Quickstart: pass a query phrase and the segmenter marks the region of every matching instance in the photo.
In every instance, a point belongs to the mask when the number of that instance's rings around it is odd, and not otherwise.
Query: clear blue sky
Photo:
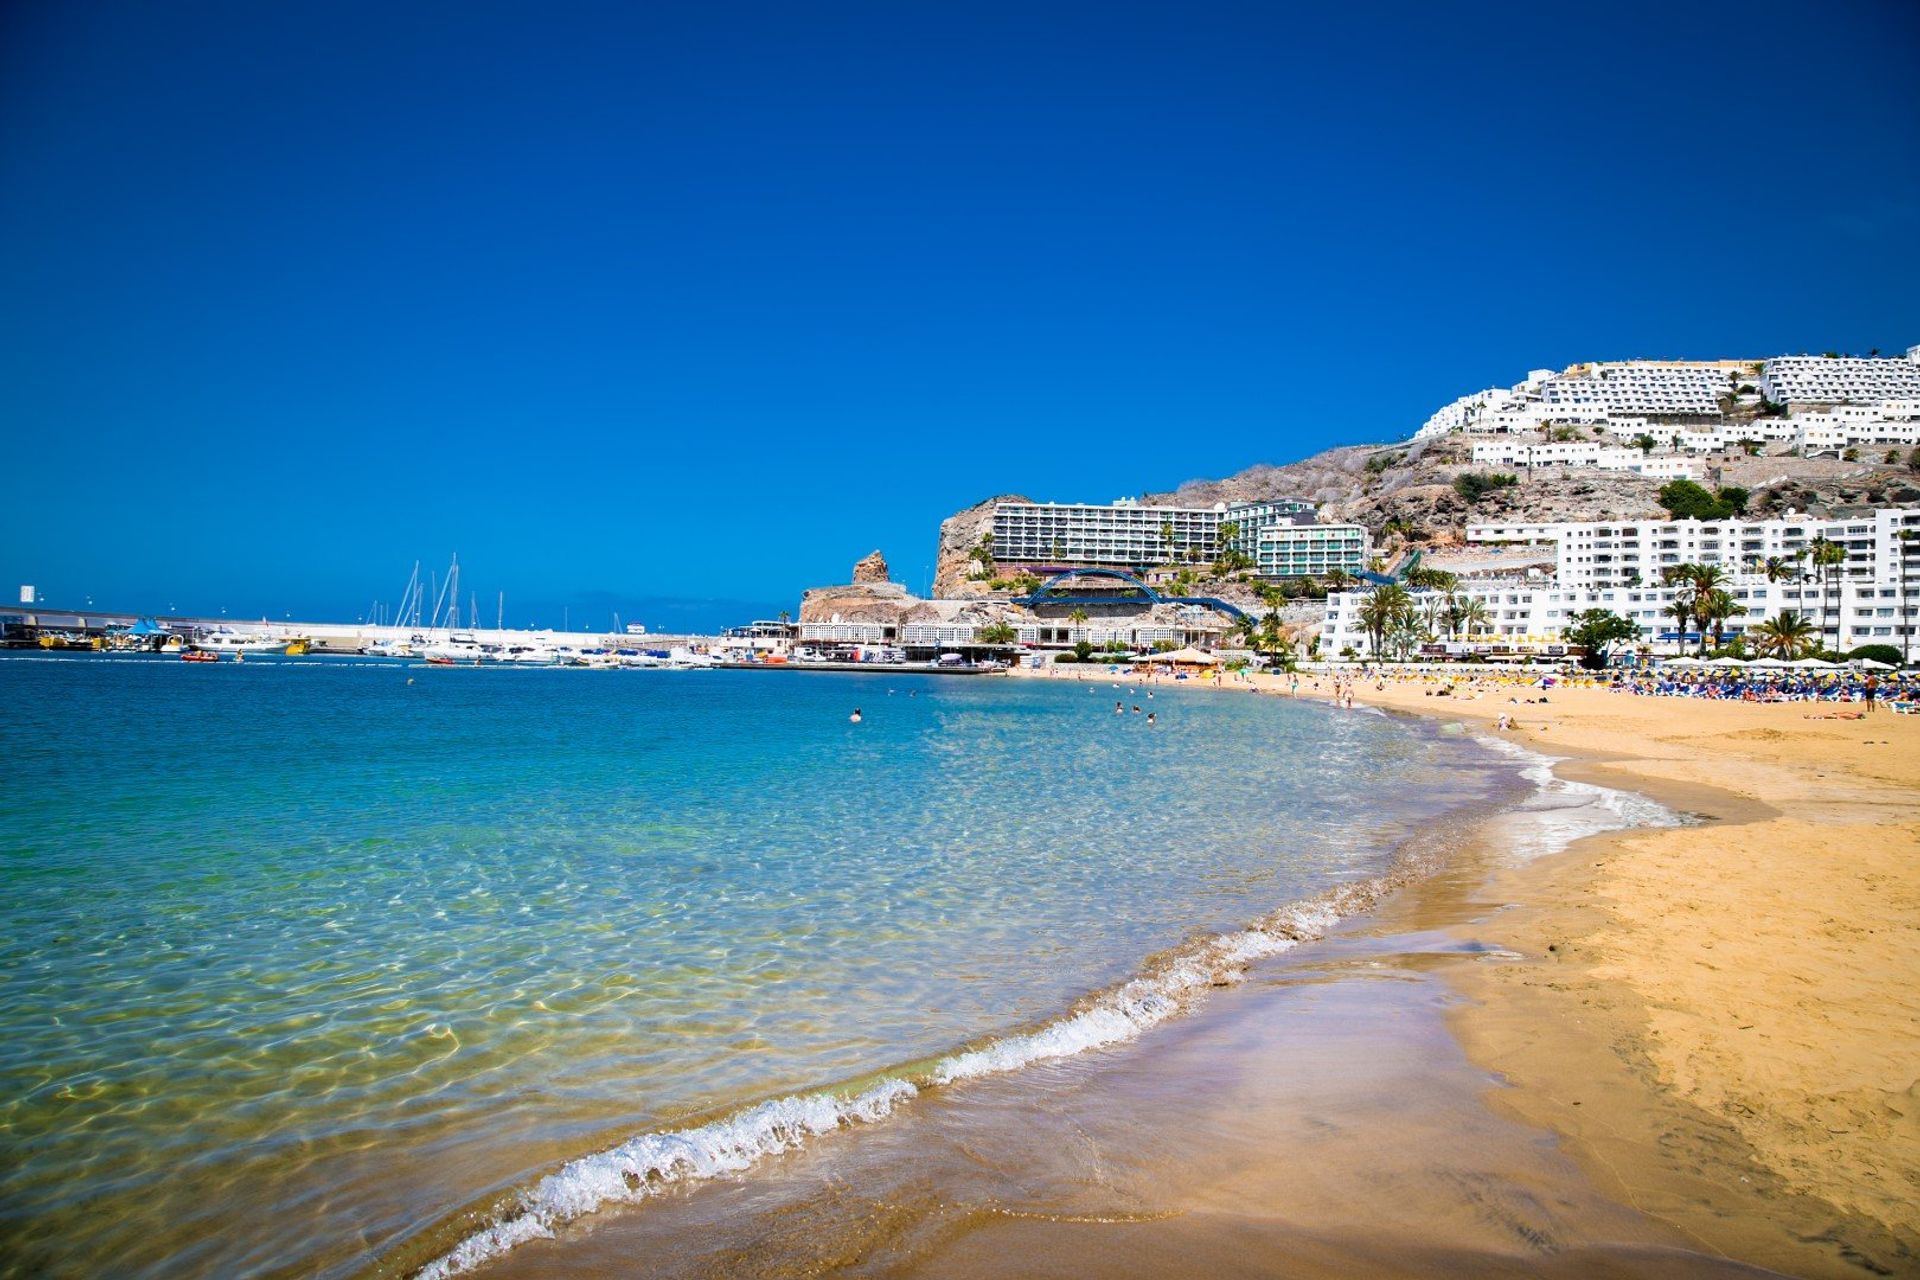
[[[1909,3],[1547,6],[1353,5],[120,3],[23,0],[0,11],[0,587],[35,581],[63,604],[353,616],[457,549],[487,616],[504,589],[511,621],[559,622],[559,609],[713,623],[788,604],[877,546],[919,587],[943,514],[997,492],[1098,501],[1347,443],[1399,438],[1454,395],[1585,357],[1746,356],[1920,343],[1920,7]]]

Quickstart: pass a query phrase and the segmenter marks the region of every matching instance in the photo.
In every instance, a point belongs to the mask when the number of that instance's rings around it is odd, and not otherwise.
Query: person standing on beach
[[[1869,672],[1863,688],[1864,699],[1866,710],[1869,714],[1875,712],[1878,687],[1877,677]]]

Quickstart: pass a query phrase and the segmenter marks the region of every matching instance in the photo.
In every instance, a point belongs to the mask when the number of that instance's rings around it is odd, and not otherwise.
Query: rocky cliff
[[[1196,506],[1297,497],[1318,503],[1322,523],[1352,522],[1367,526],[1377,545],[1390,550],[1408,529],[1410,542],[1438,547],[1457,544],[1467,523],[1570,521],[1661,517],[1667,513],[1656,500],[1663,481],[1589,468],[1544,468],[1518,472],[1519,484],[1489,491],[1472,503],[1455,491],[1453,481],[1463,473],[1490,470],[1470,463],[1470,446],[1457,435],[1393,446],[1342,446],[1289,465],[1258,465],[1224,479],[1190,481],[1169,492],[1147,494],[1144,501]],[[1705,458],[1706,483],[1748,487],[1750,515],[1776,514],[1792,509],[1826,515],[1843,508],[1920,504],[1920,473],[1906,462],[1904,449],[1898,462],[1731,456]],[[950,517],[941,524],[935,594],[942,597],[986,595],[986,583],[968,579],[975,566],[967,557],[990,527],[993,502],[1018,499],[995,497]]]
[[[1338,448],[1286,466],[1257,466],[1222,480],[1189,481],[1170,493],[1150,495],[1148,501],[1202,505],[1298,496],[1319,503],[1322,521],[1365,524],[1378,541],[1397,518],[1428,540],[1444,545],[1455,540],[1466,524],[1499,521],[1570,521],[1664,517],[1657,498],[1664,481],[1590,468],[1544,468],[1518,471],[1519,485],[1485,493],[1472,503],[1453,490],[1453,480],[1463,473],[1490,470],[1470,462],[1470,448],[1460,437],[1443,437],[1414,444]],[[1920,501],[1920,475],[1903,460],[1895,463],[1778,457],[1717,456],[1704,459],[1707,483],[1737,485],[1751,489],[1750,510],[1757,515],[1793,508],[1825,515],[1839,508],[1864,505],[1907,505]]]
[[[1019,495],[996,495],[945,519],[940,526],[933,591],[935,598],[956,599],[982,597],[988,594],[985,582],[972,580],[971,575],[978,566],[969,556],[985,534],[992,530],[992,508],[997,502],[1027,500]]]

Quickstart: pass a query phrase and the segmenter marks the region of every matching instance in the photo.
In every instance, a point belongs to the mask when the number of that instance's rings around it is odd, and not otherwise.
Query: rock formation
[[[889,581],[888,564],[878,549],[856,563],[853,569],[852,580],[853,584],[863,584],[884,583]]]
[[[971,557],[983,536],[991,531],[993,505],[1005,501],[1026,501],[1018,495],[996,495],[949,517],[940,526],[933,591],[935,597],[945,599],[980,597],[988,594],[985,581],[972,577],[979,566]]]

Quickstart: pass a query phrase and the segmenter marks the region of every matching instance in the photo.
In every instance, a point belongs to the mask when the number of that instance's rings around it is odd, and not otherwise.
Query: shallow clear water
[[[1393,848],[1442,811],[1502,794],[1514,770],[1472,742],[1422,725],[1279,699],[986,679],[730,672],[471,671],[318,660],[195,666],[168,660],[0,658],[0,1251],[7,1274],[348,1274],[451,1213],[619,1139],[925,1058],[1047,1018],[1136,970],[1148,954],[1383,868]],[[1158,712],[1159,726],[1112,710],[1116,696]]]

